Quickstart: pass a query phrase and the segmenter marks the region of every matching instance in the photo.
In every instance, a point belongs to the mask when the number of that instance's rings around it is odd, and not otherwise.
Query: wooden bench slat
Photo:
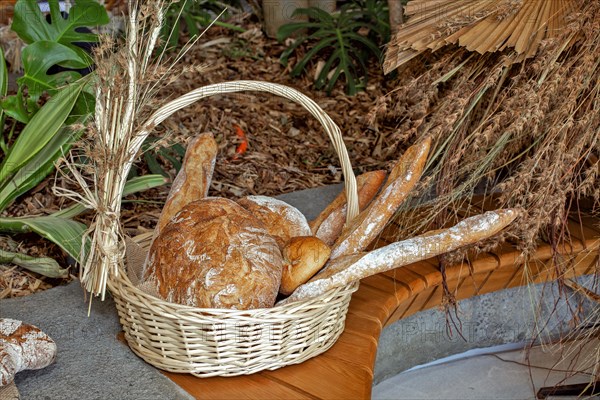
[[[233,377],[198,378],[188,374],[179,374],[162,372],[168,377],[193,396],[198,399],[256,399],[260,398],[315,399],[316,397],[280,383],[266,377],[261,374],[256,374]]]
[[[408,269],[420,277],[420,279],[424,281],[426,287],[436,286],[442,282],[442,276],[440,270],[435,266],[427,260],[407,265],[401,268]]]
[[[372,371],[366,367],[361,368],[343,363],[336,359],[328,357],[325,353],[317,357],[308,360],[301,364],[293,365],[272,371],[265,371],[260,374],[285,382],[310,394],[319,398],[330,399],[369,398],[371,389]],[[271,395],[263,398],[275,398]]]

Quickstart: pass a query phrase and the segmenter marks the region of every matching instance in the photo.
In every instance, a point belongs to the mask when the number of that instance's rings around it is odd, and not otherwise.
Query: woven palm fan
[[[405,12],[410,18],[406,24],[402,25],[388,46],[384,63],[384,72],[388,73],[426,51],[436,51],[448,44],[456,44],[481,54],[509,49],[514,49],[516,56],[513,60],[518,61],[534,56],[543,41],[559,36],[562,29],[568,22],[568,18],[585,2],[574,0],[504,0],[496,2],[487,0],[413,0],[406,5]]]

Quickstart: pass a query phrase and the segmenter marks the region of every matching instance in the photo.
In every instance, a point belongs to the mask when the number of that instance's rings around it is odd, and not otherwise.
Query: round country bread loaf
[[[273,198],[265,196],[247,196],[236,201],[236,202],[249,211],[257,218],[264,223],[269,233],[275,237],[280,248],[283,248],[291,238],[299,236],[308,236],[312,235],[310,227],[304,215],[298,209],[283,201]]]
[[[280,283],[282,271],[282,255],[275,240],[267,231],[263,223],[235,202],[224,198],[206,198],[188,204],[166,225],[152,244],[143,278],[166,301],[186,305],[205,308],[251,309],[273,306]]]
[[[57,351],[57,347],[54,341],[46,334],[35,326],[23,323],[17,320],[6,318],[0,318],[0,386],[6,385],[14,380],[14,375],[19,372],[25,370],[32,370],[44,368],[54,362]]]

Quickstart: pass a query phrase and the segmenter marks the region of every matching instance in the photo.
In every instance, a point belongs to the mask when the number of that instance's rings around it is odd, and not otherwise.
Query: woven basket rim
[[[281,305],[276,305],[269,307],[256,308],[243,310],[218,308],[206,308],[196,307],[170,302],[150,294],[140,289],[131,282],[126,271],[120,266],[118,276],[111,276],[108,282],[109,287],[113,293],[117,292],[120,296],[123,291],[118,288],[125,287],[130,292],[154,304],[166,306],[182,312],[190,312],[204,314],[223,314],[239,316],[246,314],[253,319],[257,317],[249,314],[258,314],[262,313],[267,314],[304,307],[312,303],[317,304],[322,303],[324,298],[331,297],[340,292],[349,290],[353,292],[354,286],[358,285],[360,281],[355,281],[343,287],[334,288],[316,297],[294,301]]]

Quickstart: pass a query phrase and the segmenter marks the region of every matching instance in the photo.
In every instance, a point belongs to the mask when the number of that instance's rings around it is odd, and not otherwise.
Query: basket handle
[[[144,124],[134,139],[134,149],[139,149],[151,130],[177,111],[203,98],[219,94],[232,93],[243,91],[253,91],[266,92],[286,98],[299,104],[312,114],[322,125],[333,145],[340,161],[345,183],[345,190],[348,207],[346,222],[349,223],[359,212],[357,188],[356,180],[342,136],[340,129],[318,104],[308,97],[297,90],[284,85],[258,81],[233,81],[204,86],[191,91],[169,102],[154,112]],[[133,163],[137,151],[135,150],[126,166],[126,174]]]

